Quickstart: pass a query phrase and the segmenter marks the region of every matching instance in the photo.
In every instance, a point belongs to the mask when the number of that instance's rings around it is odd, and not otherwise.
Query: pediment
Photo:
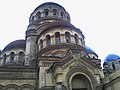
[[[76,58],[72,56],[70,57],[69,57],[65,59],[64,60],[59,62],[55,62],[51,67],[52,68],[50,68],[52,72],[55,72],[59,69],[63,70],[62,71],[66,69],[69,70],[77,67],[78,69],[78,67],[81,68],[82,68],[94,71],[95,69],[95,68],[94,64],[91,64],[88,62],[83,58]]]
[[[76,58],[75,57],[71,58],[71,59],[66,61],[66,63],[62,64],[61,67],[64,71],[65,68],[69,68],[69,69],[77,67],[88,69],[88,68],[93,70],[97,67],[94,66],[96,65],[91,62],[86,60],[87,59],[81,58]]]
[[[80,52],[76,52],[76,50],[74,50],[70,52],[69,53],[66,57],[62,58],[62,60],[58,62],[54,62],[52,66],[51,66],[49,70],[52,72],[56,73],[57,71],[57,73],[62,74],[62,71],[66,71],[65,72],[71,69],[76,68],[81,68],[91,71],[95,73],[97,71],[95,70],[99,70],[98,69],[97,65],[92,62],[88,59],[83,56],[80,50],[78,51]],[[59,72],[60,70],[60,73]]]

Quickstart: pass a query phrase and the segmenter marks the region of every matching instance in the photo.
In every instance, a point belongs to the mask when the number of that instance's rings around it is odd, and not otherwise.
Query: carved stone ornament
[[[74,65],[70,66],[69,69],[77,68],[78,67],[86,69],[88,68],[84,66],[86,65],[84,65],[80,62],[77,60]]]

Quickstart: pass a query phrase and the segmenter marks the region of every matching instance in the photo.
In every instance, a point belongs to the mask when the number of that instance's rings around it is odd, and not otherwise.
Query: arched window
[[[53,14],[54,16],[57,15],[57,10],[55,9],[53,9]]]
[[[64,18],[64,16],[65,16],[63,11],[61,11],[61,17]]]
[[[14,52],[11,52],[10,55],[10,63],[13,63],[14,61],[14,56],[15,56]]]
[[[67,20],[70,20],[70,18],[71,17],[67,16]]]
[[[18,58],[20,63],[24,63],[25,59],[25,54],[23,52],[19,52],[19,58]]]
[[[74,37],[75,41],[75,44],[78,44],[78,35],[76,33]]]
[[[46,41],[47,45],[51,45],[51,39],[50,35],[47,35],[46,37]]]
[[[60,44],[61,43],[60,34],[61,33],[57,32],[55,34],[55,38],[56,44]]]
[[[65,32],[65,35],[66,43],[70,43],[70,33],[69,32]]]
[[[32,21],[34,21],[34,15],[32,18]]]
[[[49,10],[47,9],[46,8],[44,14],[45,12],[45,16],[46,18],[49,14]]]
[[[93,59],[95,59],[95,56],[93,56]]]
[[[5,64],[6,60],[6,54],[4,54],[3,57],[3,64]]]
[[[41,13],[39,12],[37,12],[36,17],[38,19],[42,18],[41,17]]]
[[[41,38],[40,43],[40,49],[44,48],[43,47],[43,40]]]
[[[112,66],[113,70],[115,70],[115,66],[114,62],[112,62]]]
[[[120,66],[120,61],[118,61],[118,62]]]
[[[104,62],[103,65],[104,68],[108,68],[108,63],[106,62]]]

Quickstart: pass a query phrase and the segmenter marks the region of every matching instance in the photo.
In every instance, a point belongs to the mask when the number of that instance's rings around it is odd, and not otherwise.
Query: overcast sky
[[[119,0],[0,0],[0,48],[1,50],[9,43],[15,40],[20,39],[25,39],[25,32],[29,23],[28,24],[30,14],[31,14],[34,9],[41,4],[45,2],[51,2],[49,1],[55,2],[63,6],[69,13],[71,17],[71,23],[78,28],[80,28],[85,36],[85,41],[87,46],[88,46],[97,53],[100,59],[103,60],[109,54],[113,53],[119,55],[120,55],[120,37],[119,33],[120,29],[120,4]]]

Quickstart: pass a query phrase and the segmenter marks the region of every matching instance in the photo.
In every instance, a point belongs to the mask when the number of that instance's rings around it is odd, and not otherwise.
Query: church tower
[[[102,73],[100,64],[101,60],[99,60],[97,54],[89,48],[85,46],[85,38],[81,30],[73,25],[71,24],[70,17],[69,13],[60,5],[52,2],[48,2],[42,4],[35,9],[30,16],[29,20],[29,24],[26,33],[26,56],[25,65],[30,66],[30,67],[37,66],[39,69],[39,88],[41,88],[41,90],[47,90],[48,87],[51,90],[50,88],[57,90],[96,90],[97,87],[101,85],[100,79],[104,77]]]

